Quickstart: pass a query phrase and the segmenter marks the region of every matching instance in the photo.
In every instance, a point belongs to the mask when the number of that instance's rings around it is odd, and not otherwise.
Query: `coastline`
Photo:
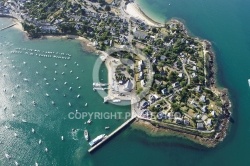
[[[138,120],[133,123],[135,127],[145,131],[153,131],[153,133],[157,133],[160,137],[161,133],[166,133],[168,134],[181,137],[186,138],[192,141],[205,146],[210,147],[214,147],[225,138],[226,135],[229,127],[229,123],[228,119],[224,119],[220,124],[222,125],[222,129],[220,133],[219,139],[217,138],[212,139],[204,138],[180,132],[177,132],[172,130],[160,128],[155,126],[148,122],[142,120]],[[60,39],[72,39],[79,40],[81,43],[84,50],[89,52],[93,52],[100,56],[103,52],[98,50],[93,46],[91,41],[83,37],[75,35],[60,35],[56,36],[50,35],[44,35],[40,37],[43,39],[55,38]],[[157,25],[157,22],[153,20],[144,13],[136,3],[137,6],[133,6],[135,11],[134,15],[139,14],[138,18],[142,17],[144,21],[148,24],[152,26],[159,26],[159,22]],[[209,56],[213,57],[213,62],[214,64],[215,55],[211,48],[212,44],[208,41],[203,39],[197,38],[200,42],[204,42],[209,49],[205,51],[207,52],[205,53],[209,53]],[[217,91],[219,95],[222,95],[223,92],[225,96],[225,101],[229,102],[230,104],[230,100],[226,97],[228,93],[227,89],[223,88],[222,90],[219,90],[215,83],[213,86],[210,86]],[[18,20],[12,19],[17,23],[14,27],[19,30],[26,33],[27,35],[27,32],[23,30],[23,28],[21,24]],[[188,36],[188,32],[183,23],[178,20],[174,19],[171,19],[167,21],[170,22],[178,22],[182,27],[185,31],[185,32]],[[105,63],[108,71],[108,75],[112,74],[112,70],[110,66]],[[213,78],[216,83],[216,79],[215,77],[216,73],[214,70],[214,65],[213,68]],[[231,103],[227,108],[231,108]],[[110,80],[109,79],[109,84],[111,84]]]
[[[157,27],[161,27],[164,26],[164,25],[156,21],[151,18],[146,14],[144,12],[137,3],[130,3],[126,5],[126,9],[125,9],[127,14],[131,15],[131,16],[144,21],[147,24],[151,26]]]
[[[165,128],[159,127],[160,126],[155,126],[151,123],[150,122],[139,119],[137,119],[137,120],[133,122],[131,126],[133,130],[139,130],[150,136],[155,137],[167,137],[172,136],[181,138],[189,140],[195,143],[205,147],[208,148],[214,148],[219,142],[217,139],[216,143],[214,140],[207,138],[205,138],[198,136],[186,133],[181,133],[180,135],[180,132]]]

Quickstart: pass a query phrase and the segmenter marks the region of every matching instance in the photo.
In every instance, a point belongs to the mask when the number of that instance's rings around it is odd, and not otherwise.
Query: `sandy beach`
[[[13,19],[13,22],[16,23],[13,27],[21,31],[24,31],[22,24],[17,20],[15,19]]]
[[[163,25],[155,21],[146,15],[140,8],[136,3],[130,3],[126,5],[126,9],[125,11],[131,16],[144,21],[147,24],[151,26],[157,27],[161,27]]]

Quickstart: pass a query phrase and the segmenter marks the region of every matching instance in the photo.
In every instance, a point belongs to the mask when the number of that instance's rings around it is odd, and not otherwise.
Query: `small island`
[[[185,137],[208,147],[213,147],[225,138],[229,122],[230,114],[229,110],[231,106],[226,89],[221,90],[215,86],[215,57],[209,41],[201,39],[188,35],[187,30],[181,22],[177,20],[169,20],[163,24],[153,20],[144,13],[137,4],[130,0],[76,0],[72,1],[64,0],[3,0],[0,4],[0,16],[13,17],[20,21],[24,29],[30,38],[38,38],[46,36],[67,36],[67,38],[82,38],[88,48],[102,55],[102,60],[105,62],[109,72],[109,84],[111,85],[108,91],[108,96],[104,97],[104,102],[110,101],[115,103],[125,100],[131,100],[131,116],[135,117],[135,125],[142,126],[141,128],[151,129],[158,132],[168,132]]]

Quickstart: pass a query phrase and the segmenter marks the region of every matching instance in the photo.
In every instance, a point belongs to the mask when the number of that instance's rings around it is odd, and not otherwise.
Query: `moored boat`
[[[6,153],[5,156],[8,160],[9,159],[12,157],[10,155]]]
[[[90,118],[87,122],[89,124],[92,122]]]
[[[84,132],[84,136],[87,141],[88,141],[89,137],[87,129],[85,129]]]
[[[18,166],[19,166],[18,162],[16,161],[15,160],[15,165]]]
[[[96,137],[96,138],[89,142],[89,145],[92,146],[93,146],[105,138],[105,134],[102,134]]]
[[[38,143],[41,144],[42,142],[42,140],[40,138]]]

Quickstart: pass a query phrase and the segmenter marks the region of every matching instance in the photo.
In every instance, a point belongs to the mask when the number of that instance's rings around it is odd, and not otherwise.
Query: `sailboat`
[[[8,160],[9,159],[12,157],[10,155],[6,153],[5,156]]]
[[[42,142],[42,140],[40,138],[38,143],[41,144]]]
[[[16,161],[15,160],[15,165],[18,166],[19,166],[18,162]]]

